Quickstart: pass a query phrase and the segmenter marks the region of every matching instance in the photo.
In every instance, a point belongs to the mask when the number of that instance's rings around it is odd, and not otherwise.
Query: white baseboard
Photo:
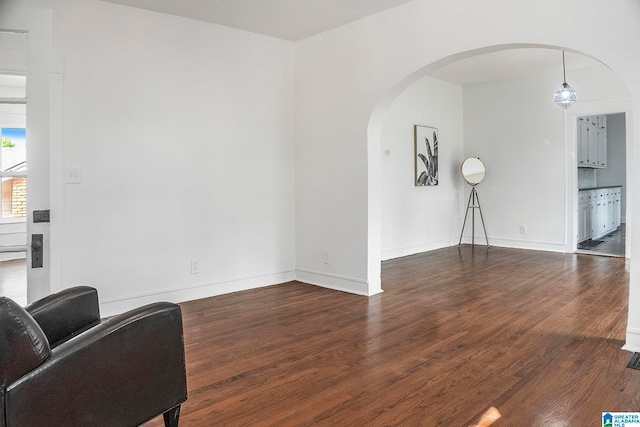
[[[443,240],[409,247],[399,248],[388,250],[382,252],[382,261],[408,256],[416,254],[430,251],[452,246],[455,244],[449,239],[445,239],[447,240]]]
[[[323,272],[301,269],[297,269],[296,276],[298,281],[330,289],[366,296],[370,296],[382,292],[379,279],[377,284],[372,284],[371,289],[366,280],[332,274]]]
[[[301,282],[334,290],[365,296],[371,296],[382,292],[380,278],[374,283],[368,283],[364,280],[309,270],[296,270],[259,276],[186,287],[160,290],[156,292],[149,292],[112,299],[100,300],[101,315],[106,317],[121,313],[143,305],[161,301],[177,303],[216,296],[236,292],[270,286],[297,280]]]
[[[488,238],[490,246],[520,249],[548,251],[565,253],[566,249],[565,244],[561,243],[526,241],[517,240]],[[454,242],[450,240],[441,240],[443,241],[434,242],[422,245],[385,251],[383,252],[382,257],[383,261],[435,250],[458,245],[458,241]],[[476,237],[474,243],[480,246],[486,246],[486,242],[485,237]],[[471,244],[471,236],[463,236],[462,240],[462,244]]]
[[[101,300],[100,304],[101,316],[109,316],[121,313],[146,304],[162,301],[177,303],[216,296],[220,295],[279,284],[296,280],[294,271],[285,271],[287,272],[274,273],[261,276],[250,277],[180,288],[166,289],[155,292],[150,292],[107,300]]]
[[[566,244],[562,243],[548,242],[526,241],[511,239],[489,238],[489,245],[491,246],[518,249],[534,250],[567,253]],[[485,245],[486,243],[484,239],[476,239],[476,244]],[[463,243],[470,244],[470,239],[463,239]]]

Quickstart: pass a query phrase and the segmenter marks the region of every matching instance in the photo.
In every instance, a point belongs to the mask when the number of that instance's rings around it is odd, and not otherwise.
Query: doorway
[[[27,304],[27,265],[26,261],[27,249],[27,160],[26,156],[27,144],[26,120],[27,108],[26,82],[27,38],[26,33],[12,32],[0,32],[0,49],[3,58],[0,64],[0,183],[0,294],[7,296],[21,305]]]
[[[626,223],[627,165],[626,117],[625,113],[587,115],[577,117],[577,167],[578,199],[577,204],[578,224],[576,253],[620,257],[626,257]]]
[[[21,186],[26,182],[27,200],[26,211],[5,220],[17,227],[19,223],[23,228],[25,234],[15,233],[16,241],[2,243],[2,253],[9,253],[16,258],[25,257],[24,268],[21,272],[26,270],[26,303],[32,302],[51,293],[50,276],[51,267],[50,252],[50,233],[49,214],[51,181],[49,155],[50,126],[51,38],[51,10],[5,6],[0,15],[0,73],[7,80],[21,81],[21,84],[7,85],[0,97],[0,107],[17,112],[11,117],[22,122],[5,127],[13,129],[23,129],[25,137],[24,149],[27,157],[22,165],[15,164],[3,167],[0,176],[4,182],[16,183],[22,178]],[[38,253],[42,266],[32,263],[32,250],[29,244],[35,235],[38,239]],[[34,218],[36,212],[43,214]],[[8,203],[5,196],[3,204]]]

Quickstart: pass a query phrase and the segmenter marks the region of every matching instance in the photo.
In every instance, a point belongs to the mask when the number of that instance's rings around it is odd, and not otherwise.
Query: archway
[[[383,198],[382,193],[382,181],[381,174],[384,157],[383,151],[388,147],[382,147],[382,125],[392,105],[407,89],[411,87],[424,77],[429,76],[439,69],[456,62],[466,59],[495,52],[519,49],[545,49],[557,52],[559,59],[562,48],[556,46],[533,44],[506,44],[487,47],[459,53],[443,58],[420,69],[400,81],[384,98],[379,101],[370,118],[368,130],[369,194],[369,277],[380,277],[380,262],[383,258],[382,211]],[[567,145],[571,134],[564,129],[565,125],[561,110],[552,103],[552,94],[558,88],[553,86],[551,94],[544,93],[549,99],[550,106],[558,117],[556,124],[563,131],[561,144],[565,161],[559,161],[560,167],[568,169],[571,161],[571,150],[575,151],[575,147],[571,148]],[[572,232],[574,225],[570,222],[566,224],[562,221],[563,231],[554,234],[556,241],[552,241],[546,246],[542,244],[531,245],[530,249],[538,249],[564,251],[567,246],[566,235]],[[560,205],[559,209],[570,209],[572,201],[568,186],[557,196],[565,199]],[[561,76],[551,78],[552,85],[559,85]],[[580,52],[567,50],[572,53],[583,55],[596,62],[595,59]],[[562,174],[562,183],[566,183],[572,179]],[[435,123],[422,123],[430,126]],[[628,144],[631,144],[631,138],[628,138]],[[566,116],[572,114],[570,109]],[[544,143],[540,137],[540,144]],[[465,141],[469,137],[465,135]]]

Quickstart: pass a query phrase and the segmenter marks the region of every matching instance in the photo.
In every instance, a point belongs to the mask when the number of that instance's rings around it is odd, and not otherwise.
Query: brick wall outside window
[[[2,218],[21,217],[26,217],[27,212],[26,199],[26,178],[11,178],[2,182]]]

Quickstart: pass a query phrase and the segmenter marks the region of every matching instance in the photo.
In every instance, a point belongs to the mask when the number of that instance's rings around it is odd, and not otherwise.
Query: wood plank
[[[503,415],[494,426],[599,425],[602,411],[640,411],[640,371],[625,368],[632,354],[621,350],[625,336],[628,296],[628,266],[625,259],[510,249],[461,246],[442,249],[382,263],[383,294],[365,298],[296,282],[183,303],[189,398],[181,412],[181,426],[436,426],[440,425],[463,426],[478,420],[487,407],[496,406]],[[144,425],[148,427],[162,426],[160,417]]]

